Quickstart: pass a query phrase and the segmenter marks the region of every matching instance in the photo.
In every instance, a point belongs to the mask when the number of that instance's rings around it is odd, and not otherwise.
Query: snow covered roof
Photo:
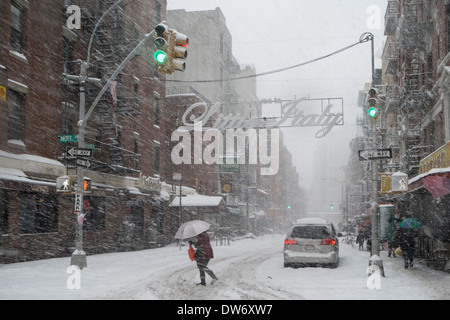
[[[0,167],[0,179],[8,180],[13,181],[27,183],[37,184],[41,184],[51,186],[55,186],[57,182],[53,182],[55,183],[43,181],[30,179],[23,171],[17,169],[13,169]]]
[[[15,154],[6,152],[2,150],[0,150],[0,156],[6,158],[14,159],[15,160],[24,160],[33,161],[37,162],[44,163],[65,168],[63,164],[61,162],[51,159],[39,156],[32,155],[28,154]]]
[[[429,175],[441,173],[445,173],[450,172],[450,167],[446,167],[448,168],[434,168],[425,173],[421,174],[418,175],[410,179],[409,179],[408,183],[411,184],[416,181]]]
[[[188,195],[184,197],[182,197],[181,204],[184,207],[197,207],[218,206],[223,200],[223,198],[219,196],[211,196],[199,195],[195,194],[197,195]],[[175,207],[179,206],[180,205],[179,201],[179,197],[175,197],[172,201],[170,205],[170,206]]]

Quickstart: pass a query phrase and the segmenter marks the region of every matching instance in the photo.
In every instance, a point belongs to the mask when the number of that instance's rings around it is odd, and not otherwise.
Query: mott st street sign
[[[387,149],[367,150],[360,150],[358,151],[359,155],[359,160],[363,161],[366,160],[386,159],[392,158],[392,149]]]
[[[78,135],[76,134],[73,134],[69,135],[60,135],[59,138],[59,142],[66,143],[70,143],[79,141],[78,140]]]

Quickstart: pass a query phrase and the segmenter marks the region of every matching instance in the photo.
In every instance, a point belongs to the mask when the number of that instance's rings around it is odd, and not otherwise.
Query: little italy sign
[[[250,108],[245,108],[242,113],[223,115],[220,111],[220,102],[209,107],[203,102],[193,104],[185,111],[182,117],[183,125],[172,133],[171,142],[179,141],[172,150],[171,157],[174,164],[192,164],[191,148],[193,145],[193,164],[205,164],[234,164],[237,158],[237,164],[246,164],[246,150],[248,150],[248,164],[261,164],[261,175],[272,175],[277,173],[279,168],[279,127],[310,127],[315,126],[322,127],[316,133],[316,138],[321,138],[326,136],[334,126],[343,124],[343,113],[332,113],[332,100],[343,100],[341,99],[314,99],[322,102],[321,114],[306,114],[298,105],[312,101],[305,98],[289,101],[281,106],[281,118],[267,118],[255,116],[255,112]],[[192,130],[194,132],[192,144],[191,134]],[[234,141],[238,141],[235,147]],[[224,145],[226,150],[224,155]]]
[[[214,129],[222,130],[231,129],[265,128],[268,129],[291,126],[292,127],[305,127],[318,126],[323,127],[315,134],[316,138],[321,138],[326,136],[335,125],[342,125],[343,121],[342,98],[311,99],[302,98],[288,102],[281,106],[281,117],[276,119],[259,118],[258,116],[251,116],[252,112],[252,108],[245,108],[242,113],[223,115],[220,111],[220,101],[209,107],[203,102],[193,104],[185,111],[182,117],[182,122],[186,130],[194,130],[194,122],[202,121],[203,130]],[[305,114],[304,111],[299,109],[300,104],[307,104],[313,101],[319,101],[327,104],[322,109],[320,114]],[[331,110],[333,106],[332,102],[341,103],[341,112],[332,114]],[[208,121],[214,121],[213,127],[207,127]],[[213,115],[217,115],[214,119]]]

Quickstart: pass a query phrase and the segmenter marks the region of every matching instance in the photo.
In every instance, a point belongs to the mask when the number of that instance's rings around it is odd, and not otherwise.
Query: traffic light
[[[72,179],[68,176],[61,176],[56,179],[56,191],[59,192],[66,193],[70,193],[72,190]]]
[[[156,52],[155,50],[154,57],[155,63],[159,66],[158,71],[160,71],[160,67],[162,69],[166,69],[169,62],[169,29],[166,24],[161,23],[155,27],[155,31],[157,35],[155,42]]]
[[[334,205],[332,204],[330,204],[330,209],[333,210],[334,210]]]
[[[170,42],[169,51],[171,66],[170,71],[172,72],[176,70],[180,71],[184,71],[186,66],[185,61],[184,61],[187,57],[187,49],[189,41],[187,36],[175,30],[171,30],[170,35]]]
[[[376,119],[378,116],[378,94],[376,89],[375,88],[371,88],[368,93],[369,93],[368,104],[368,110],[367,112],[369,117],[373,119]]]
[[[161,23],[154,28],[157,35],[155,42],[156,50],[154,54],[154,60],[158,68],[158,72],[168,74],[172,74],[175,70],[184,71],[186,67],[185,60],[187,57],[187,48],[189,41],[187,36],[175,30],[170,29],[163,23]]]
[[[91,179],[86,177],[84,177],[83,180],[83,192],[90,193],[91,191]]]

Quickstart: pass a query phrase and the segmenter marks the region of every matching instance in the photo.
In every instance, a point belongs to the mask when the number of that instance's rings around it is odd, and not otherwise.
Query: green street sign
[[[59,138],[59,142],[66,143],[76,142],[78,141],[76,133],[71,135],[60,135]]]

